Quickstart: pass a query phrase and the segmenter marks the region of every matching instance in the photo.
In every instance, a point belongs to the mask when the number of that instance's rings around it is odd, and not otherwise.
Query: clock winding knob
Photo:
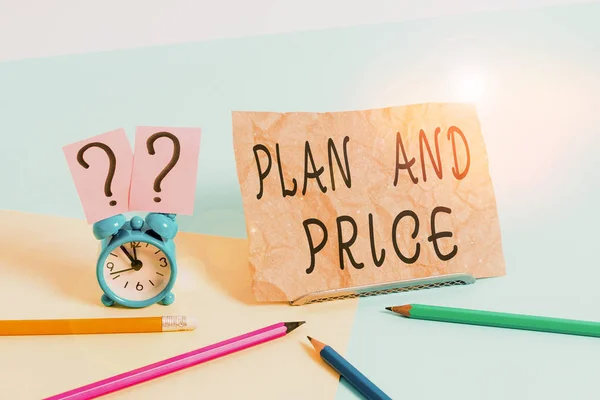
[[[144,223],[144,221],[141,217],[137,216],[135,216],[131,218],[130,223],[132,229],[135,230],[140,230],[142,227]]]

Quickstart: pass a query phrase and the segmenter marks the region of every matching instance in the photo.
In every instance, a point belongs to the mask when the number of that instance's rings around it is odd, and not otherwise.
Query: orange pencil
[[[35,335],[59,335],[82,334],[105,334],[128,333],[145,333],[193,330],[197,327],[195,319],[185,316],[174,316],[140,317],[110,318],[72,319],[28,320],[6,320],[0,321],[0,336]]]

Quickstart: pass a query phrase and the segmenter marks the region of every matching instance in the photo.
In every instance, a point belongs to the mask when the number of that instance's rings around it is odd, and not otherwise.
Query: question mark
[[[110,147],[103,143],[97,142],[92,142],[82,147],[77,154],[77,161],[83,168],[88,169],[89,165],[83,158],[84,153],[91,147],[96,147],[100,148],[105,151],[108,157],[109,161],[109,168],[107,176],[105,181],[104,190],[106,197],[112,197],[111,187],[112,181],[115,173],[116,163],[116,159],[114,154]],[[109,203],[110,206],[114,206],[118,203],[112,199]]]
[[[158,139],[164,137],[169,138],[173,142],[174,148],[172,156],[170,162],[165,166],[161,172],[155,179],[153,188],[155,192],[161,192],[161,183],[166,176],[172,169],[178,161],[180,154],[180,142],[176,136],[168,132],[159,132],[150,136],[147,140],[147,150],[150,155],[155,155],[154,142]],[[161,198],[156,196],[154,199],[155,202],[160,202]]]

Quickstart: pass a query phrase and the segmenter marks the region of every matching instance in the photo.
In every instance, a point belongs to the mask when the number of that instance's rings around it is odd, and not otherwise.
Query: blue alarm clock
[[[177,272],[174,238],[178,230],[175,214],[149,213],[145,219],[135,215],[128,222],[122,213],[94,223],[93,230],[94,237],[102,242],[96,265],[97,280],[103,292],[101,300],[104,305],[110,307],[116,303],[122,306],[132,308],[141,308],[157,303],[168,305],[174,302],[174,295],[171,291],[176,280]]]

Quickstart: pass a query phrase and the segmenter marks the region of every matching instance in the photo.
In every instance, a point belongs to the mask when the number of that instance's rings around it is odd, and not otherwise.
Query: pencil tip
[[[317,352],[319,352],[326,346],[323,343],[309,336],[307,336],[307,337],[314,348]]]
[[[298,321],[294,322],[287,322],[283,324],[286,326],[286,333],[290,333],[291,332],[297,328],[305,323],[305,321]]]
[[[409,317],[411,316],[410,312],[412,308],[412,305],[408,304],[403,305],[390,307],[385,308],[393,312],[401,315],[405,317]]]

